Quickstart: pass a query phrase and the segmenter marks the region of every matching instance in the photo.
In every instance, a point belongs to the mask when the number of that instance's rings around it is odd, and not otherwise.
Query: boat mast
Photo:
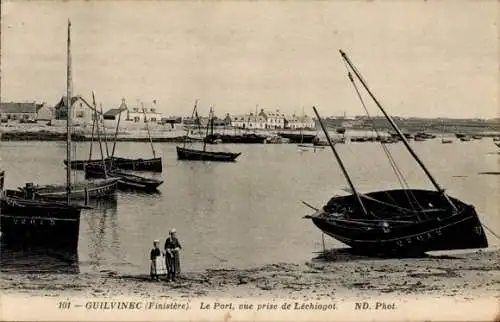
[[[352,192],[353,192],[357,199],[357,200],[365,215],[368,215],[367,211],[353,183],[350,178],[344,165],[333,144],[320,116],[316,109],[313,105],[313,109],[319,122],[321,127],[332,150],[337,160],[346,179],[347,180]]]
[[[341,50],[339,51],[342,57],[347,63],[360,81],[370,96],[384,115],[403,142],[405,146],[417,162],[421,167],[432,183],[437,191],[443,194],[448,203],[451,205],[454,210],[456,210],[456,206],[452,202],[445,193],[445,191],[440,186],[411,147],[409,143],[406,138],[392,119],[386,112],[370,90],[367,85],[363,78],[347,56],[346,53]]]
[[[214,133],[214,119],[212,116],[210,123],[210,134],[213,139]]]
[[[95,96],[93,91],[92,93],[92,95],[94,111],[95,119],[97,120],[96,125],[97,123],[97,130],[96,128],[97,134],[97,136],[99,144],[101,156],[101,160],[103,165],[104,175],[107,180],[107,172],[105,159],[103,150],[102,146],[102,142],[100,134],[99,123],[99,117],[95,100]]]
[[[147,123],[147,118],[144,106],[142,106],[142,108],[144,116],[144,120],[146,124],[146,128],[148,133],[148,136],[152,150],[153,154],[153,157],[156,158],[156,154],[154,148],[154,147],[150,133],[149,128],[148,121]]]
[[[203,148],[203,152],[207,151],[206,150],[207,138],[210,125],[211,120],[212,122],[213,112],[213,106],[210,107],[209,118],[207,124],[206,135],[203,141],[204,141]]]
[[[121,105],[119,109],[119,114],[117,124],[115,133],[114,140],[111,157],[111,161],[114,156],[116,144],[117,142],[117,137],[119,129],[119,123],[120,125],[122,110],[123,112]]]
[[[103,114],[104,116],[102,105],[102,103],[100,103],[100,113],[102,117],[102,123],[101,121],[103,132],[104,137],[106,152],[106,154],[108,158],[110,157],[108,145],[107,136],[105,128],[104,119]],[[94,103],[95,107],[96,109],[97,107]]]
[[[186,133],[183,144],[183,148],[187,147],[186,146],[187,141],[189,136],[189,128],[185,125],[184,125],[186,129]],[[195,116],[196,111],[197,107],[198,99],[196,99],[195,102],[193,110],[191,117],[192,118],[196,117]],[[196,116],[197,118],[197,113]]]
[[[66,176],[67,186],[66,188],[67,192],[67,204],[71,206],[71,126],[71,112],[72,90],[72,86],[71,53],[71,23],[68,19],[67,36],[67,91],[66,96],[67,118],[67,152],[66,150],[67,158]]]
[[[89,156],[88,160],[91,161],[92,157],[92,153],[93,145],[94,136],[96,121],[94,116],[94,118],[92,128],[92,132],[90,144],[89,151]]]

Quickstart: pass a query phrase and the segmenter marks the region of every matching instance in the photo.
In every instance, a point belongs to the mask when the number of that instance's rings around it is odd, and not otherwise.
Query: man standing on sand
[[[171,280],[175,282],[175,278],[180,272],[180,263],[179,252],[182,247],[181,246],[179,241],[176,236],[176,232],[175,228],[172,228],[169,233],[171,235],[166,239],[165,246],[165,254],[167,270],[168,272],[167,277],[167,281]]]

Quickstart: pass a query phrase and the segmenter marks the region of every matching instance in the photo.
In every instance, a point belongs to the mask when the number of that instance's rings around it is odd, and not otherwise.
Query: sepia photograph
[[[197,1],[77,0],[55,1],[1,0],[0,25],[0,320],[182,321],[500,321],[500,126],[499,1],[437,0],[385,1]]]

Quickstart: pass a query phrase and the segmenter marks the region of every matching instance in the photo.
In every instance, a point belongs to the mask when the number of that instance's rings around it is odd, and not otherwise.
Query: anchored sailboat
[[[207,140],[203,140],[203,150],[201,150],[186,148],[187,135],[186,133],[186,138],[182,147],[178,146],[176,147],[178,159],[181,160],[204,161],[232,162],[236,160],[236,158],[242,153],[222,152],[215,152],[206,150]],[[197,100],[193,110],[193,116],[194,114],[199,125],[199,119],[197,111]],[[213,115],[213,111],[211,107],[209,115],[209,123]],[[208,133],[209,127],[207,124],[207,135]]]
[[[412,189],[408,188],[378,191],[365,194],[358,192],[331,140],[321,118],[315,107],[313,108],[338,163],[350,187],[351,195],[334,197],[312,215],[307,216],[323,232],[361,252],[368,254],[385,254],[403,256],[421,254],[429,251],[480,248],[488,248],[488,242],[474,207],[448,195],[433,177],[409,144],[407,139],[371,92],[363,78],[344,52],[340,51],[347,68],[349,78],[359,95],[352,72],[387,119],[409,152],[425,173],[434,186],[435,190]],[[396,173],[401,175],[389,153],[385,150]],[[364,108],[364,101],[360,98]]]

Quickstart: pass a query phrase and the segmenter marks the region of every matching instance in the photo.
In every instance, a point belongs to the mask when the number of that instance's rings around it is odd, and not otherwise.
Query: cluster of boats
[[[15,189],[5,189],[4,184],[6,175],[5,171],[0,171],[0,218],[1,240],[2,246],[12,249],[54,249],[66,252],[75,252],[78,245],[80,218],[81,212],[90,208],[89,203],[93,200],[101,200],[115,197],[117,189],[136,190],[151,192],[155,191],[164,181],[135,174],[139,171],[162,172],[162,157],[156,157],[153,146],[153,158],[147,159],[135,159],[119,157],[115,157],[116,135],[111,155],[106,141],[106,155],[103,149],[94,95],[94,116],[93,133],[88,160],[72,160],[72,142],[71,105],[67,98],[72,98],[71,55],[71,25],[68,21],[67,58],[67,93],[66,97],[67,125],[67,139],[66,146],[67,157],[64,161],[66,168],[66,184],[38,185],[31,182],[22,187]],[[92,159],[92,147],[94,136],[94,128],[98,140],[101,153],[101,159]],[[72,182],[71,170],[83,170],[87,180]]]
[[[102,200],[114,198],[117,190],[137,190],[154,193],[164,181],[158,179],[139,175],[138,172],[163,173],[162,158],[156,156],[152,140],[148,128],[148,134],[154,158],[136,159],[115,156],[116,145],[121,112],[116,127],[115,138],[110,153],[107,141],[103,143],[101,132],[105,135],[102,120],[98,115],[94,94],[92,92],[94,117],[88,160],[72,160],[72,107],[68,99],[72,97],[71,40],[71,25],[68,21],[67,56],[67,91],[65,107],[67,112],[66,159],[62,160],[66,168],[66,184],[38,185],[30,182],[16,189],[4,189],[5,171],[0,171],[0,225],[2,246],[10,249],[53,250],[69,253],[76,252],[78,245],[80,218],[82,211],[89,209],[94,200]],[[219,161],[234,161],[242,153],[214,152],[206,150],[207,140],[203,144],[203,149],[188,148],[186,140],[183,147],[177,147],[178,160]],[[84,171],[86,180],[72,182],[71,170]],[[100,158],[92,159],[94,138],[97,139],[100,151]]]
[[[321,230],[339,241],[365,253],[414,254],[429,251],[488,247],[488,242],[474,207],[448,195],[436,181],[408,143],[408,138],[404,135],[374,96],[359,73],[345,53],[340,51],[348,69],[349,78],[358,92],[353,73],[385,116],[393,128],[398,141],[402,142],[433,184],[435,190],[412,189],[408,187],[396,190],[384,190],[364,194],[358,192],[335,147],[336,143],[343,143],[331,139],[316,108],[312,107],[326,137],[326,142],[319,142],[312,136],[301,135],[301,144],[309,142],[316,146],[330,147],[349,185],[349,196],[333,196],[322,208],[314,208],[315,213],[307,216]],[[139,171],[162,173],[162,157],[157,157],[150,137],[153,159],[133,159],[115,156],[116,136],[118,132],[119,120],[111,154],[106,141],[104,150],[101,138],[101,132],[94,98],[95,119],[93,129],[99,142],[100,158],[92,159],[92,141],[88,160],[72,160],[71,145],[71,104],[67,103],[67,131],[66,184],[40,186],[30,183],[15,190],[3,189],[5,172],[0,172],[1,204],[0,222],[2,243],[15,248],[34,247],[53,248],[77,251],[80,219],[81,212],[89,208],[89,200],[105,198],[114,194],[117,189],[126,189],[155,191],[163,181],[138,175]],[[215,152],[207,150],[207,144],[216,143],[217,138],[213,134],[213,108],[210,112],[211,126],[207,126],[205,139],[201,143],[204,147],[197,149],[187,146],[187,141],[181,146],[177,146],[177,158],[181,160],[234,162],[242,152]],[[71,97],[71,25],[68,21],[68,43],[67,93],[66,100]],[[84,170],[87,181],[72,182],[71,170]],[[405,182],[389,151],[384,149],[401,183]],[[197,100],[192,114],[197,116]],[[294,141],[298,137],[288,137]],[[381,140],[382,146],[387,142]]]

